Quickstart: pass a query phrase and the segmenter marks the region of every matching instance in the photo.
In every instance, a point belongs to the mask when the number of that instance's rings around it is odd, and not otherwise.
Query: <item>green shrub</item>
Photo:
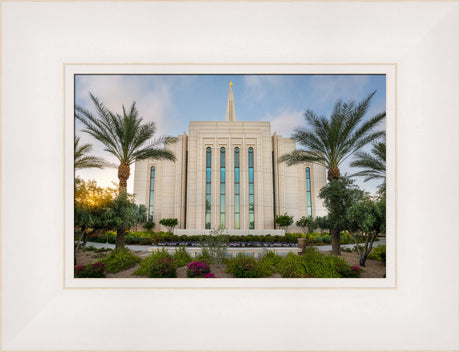
[[[106,277],[104,265],[103,263],[97,263],[99,262],[92,264],[90,263],[86,265],[81,265],[75,266],[74,271],[74,277],[77,278],[104,278]]]
[[[116,273],[121,271],[126,270],[134,266],[142,260],[139,257],[135,255],[127,248],[123,249],[116,249],[110,254],[101,261],[105,264],[105,270],[110,273]]]
[[[347,252],[351,253],[352,251],[353,250],[349,247],[343,247],[342,246],[341,251],[346,252]]]
[[[273,272],[273,270],[263,262],[259,265],[253,257],[248,257],[243,253],[238,253],[236,257],[232,258],[227,261],[227,272],[233,274],[237,278],[254,278],[265,277],[270,276]]]
[[[272,251],[266,251],[264,255],[260,258],[259,257],[258,263],[263,262],[273,266],[277,265],[282,259],[282,257],[276,254]]]
[[[193,260],[189,253],[186,251],[185,246],[181,246],[180,248],[176,250],[172,257],[174,260],[177,266],[178,267],[183,266],[189,263]]]
[[[153,268],[160,259],[165,259],[167,258],[172,259],[171,255],[163,248],[161,251],[158,251],[154,252],[140,262],[140,267],[134,271],[133,275],[148,277],[151,274],[152,266]]]
[[[283,278],[295,278],[306,277],[304,268],[301,261],[301,257],[291,252],[276,264],[277,271],[281,274]]]
[[[169,258],[161,258],[154,262],[153,263],[150,270],[150,274],[149,277],[152,278],[175,278],[177,277],[176,266],[173,259]]]
[[[292,243],[297,243],[298,238],[301,237],[302,234],[300,233],[286,233],[284,237],[285,242]]]
[[[322,243],[323,241],[322,242],[323,237],[320,235],[315,235],[314,238],[314,242],[318,243]]]
[[[332,242],[331,236],[324,236],[322,239],[323,242],[329,244]]]
[[[141,238],[140,242],[138,243],[141,245],[152,245],[154,241],[152,238]]]
[[[383,264],[386,264],[386,245],[378,245],[378,246],[374,248],[368,256],[368,259],[378,260],[382,261]]]
[[[257,277],[269,277],[273,275],[276,271],[276,268],[272,265],[265,261],[261,261],[259,260],[256,265],[257,265],[258,274],[259,276]]]
[[[336,271],[335,262],[336,264],[335,257],[331,256],[324,256],[318,249],[310,247],[306,249],[306,253],[300,257],[303,269],[304,269],[306,277],[317,278],[333,278],[340,277],[340,274]]]

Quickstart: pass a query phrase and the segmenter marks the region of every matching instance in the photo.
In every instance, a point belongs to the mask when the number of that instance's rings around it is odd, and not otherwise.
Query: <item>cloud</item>
[[[320,103],[324,103],[331,100],[335,102],[337,99],[341,98],[344,100],[354,99],[352,100],[360,100],[369,93],[366,88],[371,78],[368,75],[313,75],[310,80],[310,84],[312,99]]]
[[[244,90],[245,94],[250,100],[261,101],[265,99],[272,91],[280,88],[282,82],[281,78],[277,75],[244,75]]]
[[[159,78],[155,78],[143,76],[115,75],[86,75],[78,77],[76,88],[76,99],[79,104],[90,110],[94,111],[94,107],[89,97],[89,91],[100,99],[111,111],[120,112],[123,104],[127,109],[135,101],[140,116],[147,122],[155,122],[157,126],[157,132],[164,133],[167,117],[174,108],[171,101],[171,87]]]
[[[262,118],[261,121],[270,121],[272,133],[275,132],[283,137],[290,138],[295,128],[300,127],[305,124],[304,123],[303,111],[283,111],[275,115],[267,115]]]
[[[127,110],[135,100],[139,115],[145,122],[155,122],[157,127],[156,136],[165,135],[168,116],[174,113],[171,95],[171,86],[165,83],[161,78],[155,77],[119,75],[82,75],[77,77],[75,95],[77,104],[95,113],[93,104],[89,96],[89,92],[99,98],[109,110],[118,113],[122,113],[122,104]],[[118,181],[116,168],[106,168],[102,170],[82,170],[77,173],[85,179],[96,179],[101,186],[111,186],[112,181]],[[92,155],[99,156],[110,162],[118,164],[116,158],[104,151],[104,146],[89,135],[81,132],[82,124],[76,121],[76,134],[81,137],[81,143],[88,143],[93,145]],[[132,191],[134,165],[132,165],[131,176],[128,181],[128,191]]]

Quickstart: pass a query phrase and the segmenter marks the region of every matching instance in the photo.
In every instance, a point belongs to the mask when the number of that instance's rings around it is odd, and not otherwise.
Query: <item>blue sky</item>
[[[158,135],[176,136],[188,131],[189,121],[207,120],[224,121],[230,80],[232,81],[237,121],[270,121],[272,131],[289,138],[295,128],[305,126],[303,114],[308,108],[320,115],[329,116],[337,99],[359,101],[375,90],[378,91],[373,99],[367,117],[385,111],[386,97],[385,75],[77,75],[75,79],[75,96],[76,104],[95,111],[89,98],[89,91],[99,98],[113,112],[120,112],[123,103],[127,108],[135,101],[141,117],[146,121],[156,121]],[[116,168],[108,168],[103,170],[81,170],[76,173],[85,179],[93,179],[103,186],[110,186],[112,181],[118,181]],[[94,145],[92,154],[103,157],[110,161],[115,162],[103,149],[102,145],[90,136],[81,132],[81,124],[78,120],[75,125],[77,135],[81,136],[82,142]],[[357,177],[356,182],[360,187],[374,193],[379,182],[365,182]],[[348,167],[348,161],[341,167],[342,173],[351,173],[358,170]],[[128,186],[128,191],[133,192],[134,164]]]

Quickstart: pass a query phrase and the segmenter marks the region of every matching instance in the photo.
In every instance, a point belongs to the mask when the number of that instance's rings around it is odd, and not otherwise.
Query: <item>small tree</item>
[[[364,197],[364,192],[356,187],[351,179],[344,177],[340,177],[337,179],[333,179],[323,187],[320,191],[319,197],[324,199],[325,206],[328,210],[328,222],[332,239],[332,254],[336,255],[340,255],[340,232],[347,229],[347,221],[346,217],[348,208],[356,201]]]
[[[178,220],[175,218],[164,218],[166,219],[162,219],[158,222],[162,225],[168,228],[168,232],[170,232],[172,233],[176,225],[177,227],[178,223]]]
[[[133,201],[131,196],[124,192],[122,192],[112,201],[108,209],[107,208],[102,217],[104,227],[108,230],[113,230],[121,228],[125,230],[138,224],[145,222],[147,209],[144,205],[136,205]],[[124,247],[124,242],[123,245],[119,246],[122,250]]]
[[[148,232],[152,232],[151,231],[155,225],[155,223],[150,221],[146,222],[143,226],[145,230],[146,229]]]
[[[275,217],[274,222],[277,225],[285,230],[291,225],[293,224],[293,216],[289,216],[286,212],[284,215],[279,215]]]
[[[365,266],[365,263],[370,252],[372,251],[374,242],[379,233],[386,233],[386,202],[384,198],[378,201],[366,200],[358,202],[351,206],[347,211],[348,228],[355,242],[358,252],[360,258],[359,263],[360,266]],[[364,240],[364,245],[362,251],[358,244],[360,240]]]
[[[202,251],[208,253],[212,259],[212,263],[220,265],[219,264],[223,263],[227,255],[228,241],[228,235],[224,233],[224,229],[212,229],[209,235],[202,234],[200,242],[201,242]]]
[[[303,234],[310,233],[316,228],[316,221],[307,217],[304,216],[301,218],[296,222],[296,226],[301,227]]]

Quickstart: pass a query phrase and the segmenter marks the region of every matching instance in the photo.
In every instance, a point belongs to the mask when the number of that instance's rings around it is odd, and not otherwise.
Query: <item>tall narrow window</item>
[[[234,228],[236,229],[240,229],[240,174],[239,153],[239,149],[237,146],[234,150]]]
[[[154,203],[153,205],[154,197],[154,192],[155,172],[155,167],[153,166],[151,167],[150,180],[150,185],[149,204],[149,209],[148,218],[151,223],[153,221],[153,217]]]
[[[209,146],[206,150],[206,187],[205,208],[205,228],[210,230],[211,226],[211,149]]]
[[[254,156],[253,149],[251,146],[248,150],[248,162],[249,196],[249,229],[254,229],[255,227],[254,202]]]
[[[307,216],[310,220],[312,217],[312,210],[311,195],[311,191],[310,172],[310,168],[308,167],[306,167],[306,183],[307,201]]]
[[[226,216],[225,207],[225,203],[226,199],[225,194],[225,149],[223,146],[220,150],[220,226],[221,228],[225,228],[225,214]]]

